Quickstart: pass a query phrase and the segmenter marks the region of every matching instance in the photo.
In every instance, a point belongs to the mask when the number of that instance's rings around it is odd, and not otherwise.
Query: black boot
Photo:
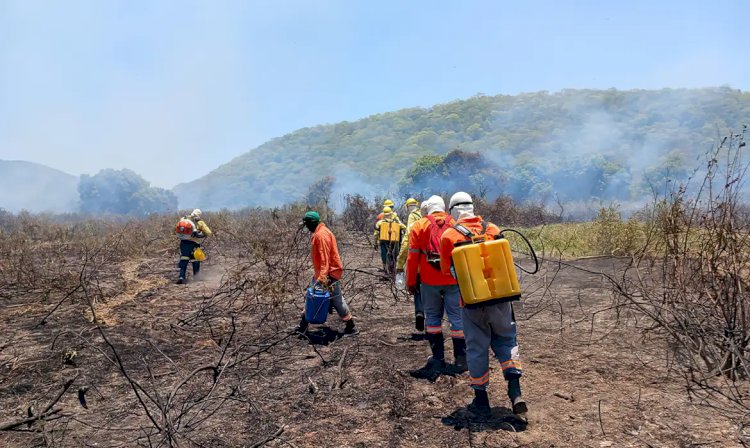
[[[304,314],[304,312],[301,317],[300,323],[298,325],[293,331],[302,335],[303,335],[307,332],[308,326],[309,325]]]
[[[474,389],[475,396],[473,400],[467,407],[469,411],[480,416],[489,416],[491,413],[491,408],[489,402],[488,395],[486,390]]]
[[[423,314],[416,314],[415,319],[415,327],[417,331],[422,332],[423,332],[425,328],[424,325],[425,319]]]
[[[454,357],[454,368],[457,373],[465,373],[468,369],[467,365],[466,352],[466,346],[465,339],[461,338],[452,338],[453,343]]]
[[[441,369],[445,367],[444,356],[444,339],[442,333],[437,334],[427,334],[427,338],[432,352],[432,356],[428,360],[427,364],[425,368]]]
[[[520,379],[517,377],[508,379],[508,395],[512,404],[513,413],[517,415],[522,415],[527,413],[528,409],[526,404],[521,395]]]
[[[357,329],[353,318],[350,318],[346,323],[344,331],[344,335],[346,335],[346,336],[359,334],[359,330]]]
[[[418,369],[410,372],[411,376],[421,379],[427,379],[433,382],[443,373],[446,371],[446,367],[444,359],[444,342],[442,334],[428,334],[425,335],[431,347],[432,355],[428,359],[424,367]]]

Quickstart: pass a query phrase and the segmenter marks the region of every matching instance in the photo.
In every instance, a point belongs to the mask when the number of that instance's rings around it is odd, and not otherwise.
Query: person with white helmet
[[[203,239],[212,235],[212,231],[202,219],[202,213],[200,209],[194,209],[188,217],[183,217],[181,221],[186,220],[192,224],[192,231],[187,235],[181,235],[180,246],[179,277],[177,283],[182,284],[186,283],[187,268],[188,264],[192,263],[193,276],[195,277],[200,271],[200,260],[197,260],[194,255],[197,249],[201,247]]]
[[[400,222],[390,206],[383,207],[383,218],[376,222],[374,235],[376,248],[379,248],[384,271],[387,276],[391,276],[395,273],[396,261],[399,251],[399,246],[402,235],[406,229],[406,226]]]
[[[466,360],[464,334],[459,303],[459,288],[453,275],[441,272],[439,247],[441,234],[453,224],[453,219],[445,211],[445,201],[439,196],[432,196],[423,203],[422,209],[424,216],[415,223],[410,232],[406,271],[407,277],[406,282],[409,293],[413,295],[417,292],[418,278],[421,283],[421,292],[425,314],[425,331],[432,353],[425,367],[413,375],[415,376],[424,374],[432,376],[430,372],[442,370],[446,367],[444,352],[444,340],[442,326],[443,315],[447,314],[451,329],[450,333],[453,344],[455,371],[466,372]]]
[[[410,198],[405,202],[408,215],[406,230],[403,236],[400,249],[397,260],[396,267],[396,272],[403,272],[406,264],[409,244],[409,234],[414,224],[422,218],[418,200]],[[417,286],[414,296],[415,328],[420,332],[424,331],[424,306],[422,301],[419,283],[419,279],[417,279]]]
[[[499,363],[508,386],[508,393],[514,414],[522,416],[527,413],[527,405],[521,396],[520,379],[522,372],[516,335],[516,324],[511,303],[507,301],[501,302],[494,301],[465,305],[462,300],[462,319],[467,347],[467,359],[470,376],[470,384],[476,396],[468,408],[481,414],[490,414],[490,405],[486,390],[490,379],[489,352],[491,348]],[[500,238],[501,231],[499,227],[475,215],[473,201],[469,193],[459,192],[450,197],[449,210],[456,224],[442,234],[440,263],[442,272],[447,275],[453,274],[452,254],[455,247],[474,241],[494,240]]]

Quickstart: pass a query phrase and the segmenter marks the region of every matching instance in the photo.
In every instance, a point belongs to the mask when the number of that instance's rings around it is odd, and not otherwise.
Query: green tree
[[[133,171],[126,169],[121,170],[105,169],[94,175],[82,175],[78,186],[80,202],[80,210],[85,213],[104,214],[142,215],[152,213],[163,213],[177,210],[177,197],[170,191],[154,187],[150,187],[148,182]]]

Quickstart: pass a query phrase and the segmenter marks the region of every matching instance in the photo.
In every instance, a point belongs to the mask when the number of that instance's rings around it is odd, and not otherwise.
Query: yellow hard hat
[[[408,198],[406,202],[406,206],[414,205],[417,206],[419,205],[419,203],[416,199],[412,198]]]
[[[387,206],[385,208],[384,206],[383,210],[382,210],[384,214],[388,214],[393,212],[392,208]]]
[[[383,204],[384,207],[393,207],[395,205],[393,201],[389,199],[386,199]]]

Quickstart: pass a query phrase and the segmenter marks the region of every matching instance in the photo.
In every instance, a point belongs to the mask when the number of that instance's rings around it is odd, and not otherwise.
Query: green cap
[[[309,211],[305,213],[303,220],[303,222],[320,222],[320,216],[318,212],[314,211]]]

